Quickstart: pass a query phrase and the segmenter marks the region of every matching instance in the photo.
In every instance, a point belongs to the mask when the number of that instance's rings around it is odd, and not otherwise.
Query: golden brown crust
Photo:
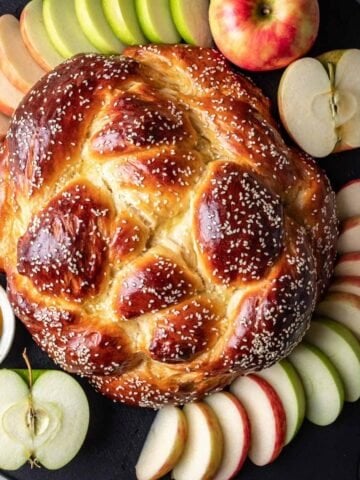
[[[9,295],[17,313],[40,346],[64,368],[88,377],[104,395],[130,404],[156,407],[167,402],[184,403],[228,384],[236,375],[266,367],[288,354],[305,333],[317,298],[321,295],[332,273],[337,232],[333,194],[327,179],[310,158],[285,145],[270,114],[269,102],[249,80],[231,71],[223,57],[214,50],[183,46],[152,46],[127,48],[126,57],[83,55],[62,64],[33,89],[16,112],[0,160],[0,265],[7,273]]]

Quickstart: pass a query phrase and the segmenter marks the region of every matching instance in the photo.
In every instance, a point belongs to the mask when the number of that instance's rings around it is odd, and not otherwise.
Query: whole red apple
[[[311,48],[318,34],[320,14],[318,0],[211,0],[209,14],[211,31],[215,42],[222,53],[232,62],[242,68],[253,71],[273,70],[284,67],[296,59],[302,56]]]

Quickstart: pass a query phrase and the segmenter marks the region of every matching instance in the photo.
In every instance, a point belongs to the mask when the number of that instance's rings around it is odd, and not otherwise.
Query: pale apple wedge
[[[301,148],[311,155],[317,157],[324,157],[333,152],[338,141],[334,120],[330,107],[331,91],[331,84],[329,76],[325,68],[318,60],[311,58],[303,58],[294,62],[287,68],[282,76],[278,92],[278,102],[281,119],[289,134]]]
[[[352,294],[360,296],[360,277],[343,276],[345,277],[338,277],[333,280],[329,288],[329,292],[343,292]]]
[[[360,216],[360,179],[356,179],[348,183],[341,188],[337,194],[336,198],[338,219],[345,220],[352,217]]]
[[[356,252],[360,252],[360,216],[350,218],[344,221],[341,227],[341,231],[338,239],[337,248],[339,254],[343,254]]]
[[[223,434],[224,444],[223,456],[222,461],[218,470],[212,480],[228,480],[234,477],[241,469],[247,457],[250,445],[251,432],[250,431],[250,424],[245,410],[237,398],[229,392],[219,392],[209,396],[204,400],[212,409],[216,415],[220,425]]]
[[[44,76],[46,72],[38,65],[27,50],[21,35],[19,22],[13,15],[4,15],[0,17],[0,65],[3,72],[10,82],[18,89],[24,93],[26,93],[32,88],[34,84]]]
[[[164,406],[157,414],[149,432],[136,465],[136,475],[138,480],[155,480],[160,478],[173,469],[183,452],[187,437],[187,425],[185,416],[180,408],[173,406]]]
[[[194,0],[170,0],[170,6],[173,19],[176,27],[181,36],[187,43],[198,46],[207,47],[211,47],[213,44],[209,21],[209,0],[198,0],[194,2]]]
[[[83,32],[91,43],[102,53],[111,54],[121,53],[124,49],[124,45],[115,35],[106,19],[102,5],[102,0],[75,0],[75,7],[78,20]]]
[[[155,3],[154,0],[135,0],[136,11],[142,30],[147,38],[154,43],[174,44],[180,42],[181,38],[177,31],[172,18],[170,10],[169,0],[157,0]]]
[[[22,378],[14,372],[7,370],[0,370],[0,468],[6,470],[16,470],[26,463],[31,454],[32,444],[29,432],[25,433],[25,438],[22,438],[24,442],[19,442],[15,432],[5,430],[4,425],[4,418],[6,422],[9,410],[16,404],[23,404],[29,398],[29,388]],[[25,424],[25,417],[23,423]]]
[[[102,3],[105,15],[108,22],[114,32],[121,42],[127,45],[142,45],[148,43],[140,27],[139,21],[136,14],[135,4],[135,0],[103,0]]]
[[[178,463],[172,471],[172,478],[176,480],[204,480],[213,478],[221,463],[223,451],[223,435],[218,421],[215,414],[207,404],[198,402],[185,405],[183,410],[186,417],[188,428],[188,436],[184,451]]]
[[[337,369],[343,382],[345,395],[345,400],[349,402],[356,402],[360,397],[360,345],[358,341],[351,331],[339,323],[326,319],[316,319],[316,321],[312,321],[311,327],[307,333],[305,338],[307,342],[319,348],[329,359]]]
[[[1,112],[1,107],[0,109],[0,140],[5,137],[9,127],[10,123],[10,117],[5,115],[2,113]]]
[[[42,69],[46,71],[50,71],[65,60],[56,50],[52,44],[45,28],[43,17],[43,0],[32,0],[26,5],[21,14],[20,21],[20,29],[22,37],[26,47],[33,58]]]
[[[231,392],[238,398],[244,407],[248,415],[251,429],[251,444],[249,452],[249,459],[256,465],[261,466],[266,465],[274,461],[279,455],[285,443],[286,427],[286,416],[283,406],[279,397],[271,385],[263,379],[255,375],[249,375],[240,377],[234,381],[230,388]]]
[[[347,254],[341,256],[335,266],[334,273],[335,277],[339,277],[350,276],[360,277],[360,252],[351,253]]]
[[[7,116],[11,116],[19,104],[22,100],[24,96],[23,92],[17,89],[8,79],[0,68],[0,112]]]
[[[344,388],[339,373],[329,359],[317,348],[303,342],[296,347],[289,357],[289,359],[296,369],[300,377],[304,387],[306,398],[306,418],[311,422],[320,426],[325,426],[334,422],[339,415],[343,407],[344,399]]]
[[[274,389],[280,398],[286,414],[286,430],[285,445],[287,445],[294,437],[299,430],[303,422],[305,415],[305,395],[302,383],[296,371],[289,361],[284,360],[269,368],[256,373],[256,375],[266,380]]]
[[[340,292],[334,292],[328,294],[318,305],[316,309],[317,314],[334,320],[344,325],[350,329],[359,340],[360,338],[360,297],[352,294]]]
[[[44,25],[51,41],[55,48],[62,57],[68,58],[80,53],[99,52],[88,40],[82,31],[76,15],[75,4],[74,0],[43,0],[43,11]]]

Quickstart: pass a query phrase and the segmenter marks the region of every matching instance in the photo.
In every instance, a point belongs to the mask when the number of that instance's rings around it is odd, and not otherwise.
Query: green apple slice
[[[125,44],[130,45],[142,45],[148,43],[140,27],[139,21],[136,14],[135,4],[135,0],[102,0],[102,3],[106,19],[117,37]]]
[[[97,52],[98,51],[88,40],[82,31],[76,15],[74,0],[43,0],[43,15],[45,27],[51,41],[59,54],[66,58],[72,57],[74,55],[81,53]]]
[[[338,323],[327,319],[320,319],[312,322],[311,327],[306,336],[307,341],[318,348],[327,355],[338,371],[344,384],[345,396],[345,400],[351,402],[357,401],[360,397],[360,345],[356,338],[349,329]]]
[[[304,342],[297,346],[290,356],[289,359],[296,369],[300,377],[304,387],[306,399],[306,418],[311,422],[317,425],[324,426],[328,425],[334,422],[342,410],[344,401],[344,388],[339,373],[329,359],[317,348]]]
[[[170,0],[170,6],[173,19],[176,27],[179,33],[186,42],[193,45],[204,47],[211,47],[213,43],[209,22],[209,0]]]
[[[28,386],[21,377],[14,372],[5,369],[0,371],[0,468],[7,470],[15,470],[19,468],[27,462],[31,455],[31,438],[29,429],[23,443],[19,443],[16,437],[8,435],[4,427],[4,416],[8,410],[17,404],[21,404],[27,400],[29,396],[29,390]],[[25,416],[24,418],[24,426],[25,424]]]
[[[113,54],[122,52],[124,48],[123,44],[116,36],[113,32],[106,19],[102,5],[102,0],[75,0],[75,8],[78,20],[83,32],[91,43],[101,52],[107,54]]]
[[[177,31],[172,18],[170,9],[169,0],[135,0],[136,10],[141,27],[146,37],[153,43],[168,44],[172,44],[179,43],[181,39]]]
[[[305,415],[305,394],[304,389],[298,374],[290,362],[284,360],[268,368],[255,374],[266,380],[274,389],[282,402],[286,416],[286,429],[285,446],[295,437],[303,422]]]

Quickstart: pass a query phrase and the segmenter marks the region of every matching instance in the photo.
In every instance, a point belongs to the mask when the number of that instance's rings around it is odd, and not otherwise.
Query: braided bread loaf
[[[44,78],[30,92],[16,112],[4,145],[0,169],[0,266],[7,274],[9,294],[17,314],[42,348],[64,369],[86,376],[103,393],[116,400],[135,405],[156,407],[168,402],[183,403],[227,385],[237,374],[265,368],[289,353],[306,331],[316,301],[326,285],[332,272],[337,230],[333,194],[327,179],[310,158],[285,145],[271,117],[268,101],[250,81],[231,71],[222,56],[214,50],[179,45],[130,47],[122,58],[88,54],[70,59]]]

